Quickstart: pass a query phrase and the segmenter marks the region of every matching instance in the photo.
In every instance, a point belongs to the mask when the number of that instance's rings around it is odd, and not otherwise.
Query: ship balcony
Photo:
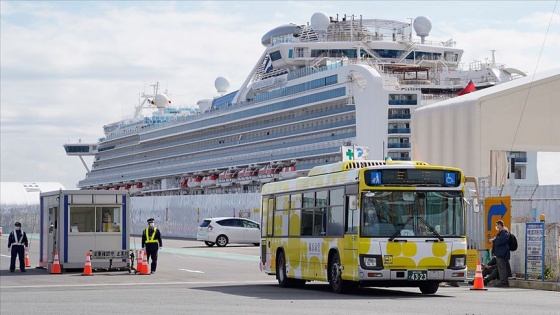
[[[397,161],[411,161],[411,157],[391,157],[392,160]]]
[[[411,119],[411,114],[389,114],[388,117],[388,119]]]
[[[409,128],[401,128],[391,129],[392,128],[388,129],[388,133],[391,134],[409,134],[411,133],[411,129]]]
[[[390,105],[406,105],[408,106],[413,105],[417,105],[418,101],[415,99],[411,100],[389,100],[388,103]]]
[[[388,148],[411,148],[411,144],[409,143],[389,143],[388,146]]]

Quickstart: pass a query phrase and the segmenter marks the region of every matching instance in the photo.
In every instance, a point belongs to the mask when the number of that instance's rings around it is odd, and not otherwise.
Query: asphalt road
[[[0,314],[291,314],[358,314],[362,313],[403,314],[488,314],[495,313],[516,314],[558,314],[560,296],[559,292],[508,288],[490,288],[486,291],[471,291],[466,283],[458,287],[441,287],[435,295],[422,295],[417,288],[372,288],[358,289],[349,294],[339,295],[333,294],[326,283],[308,283],[303,289],[284,289],[279,287],[274,277],[263,274],[258,270],[259,248],[253,246],[229,245],[225,248],[207,247],[203,243],[190,240],[164,240],[164,247],[160,254],[157,274],[144,276],[120,272],[95,272],[93,277],[82,277],[79,272],[52,275],[41,269],[29,268],[27,273],[8,273],[9,261],[6,236],[2,236],[0,251]],[[36,266],[38,261],[37,240],[32,240],[30,255],[32,266]]]

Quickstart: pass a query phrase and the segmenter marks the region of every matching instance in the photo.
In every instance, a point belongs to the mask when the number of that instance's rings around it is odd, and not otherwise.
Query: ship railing
[[[332,155],[340,152],[340,145],[350,142],[352,138],[346,138],[344,139],[327,141],[320,143],[316,143],[311,146],[307,145],[302,145],[285,149],[280,148],[264,152],[256,152],[250,155],[244,154],[236,156],[217,158],[203,161],[178,163],[171,160],[172,165],[168,165],[154,169],[143,167],[138,171],[126,173],[123,177],[109,174],[102,176],[95,176],[79,182],[79,186],[115,181],[130,180],[141,180],[147,178],[160,177],[179,176],[186,172],[190,172],[201,171],[229,166],[234,159],[238,165],[253,163],[269,163],[275,161],[315,156]],[[152,171],[146,173],[146,169],[151,169]],[[117,172],[122,174],[122,171]]]
[[[354,131],[336,134],[332,133],[330,130],[339,129],[342,125],[338,121],[337,125],[329,126],[318,126],[324,129],[315,129],[318,130],[325,130],[324,135],[310,135],[298,137],[298,140],[290,142],[291,147],[285,149],[279,148],[283,137],[277,136],[276,141],[271,143],[270,137],[262,137],[260,143],[256,143],[250,148],[240,148],[236,145],[228,148],[221,148],[215,147],[202,148],[198,147],[190,152],[180,152],[166,153],[165,156],[152,156],[149,158],[160,160],[163,158],[169,158],[196,152],[203,152],[205,153],[195,159],[189,158],[190,162],[198,162],[204,165],[207,161],[212,159],[212,152],[218,149],[222,149],[221,155],[223,160],[231,159],[231,156],[237,156],[242,157],[245,155],[250,154],[258,150],[261,152],[266,152],[274,150],[289,150],[295,147],[295,152],[302,146],[309,145],[313,145],[318,142],[333,141],[338,141],[345,138],[355,136]],[[174,165],[175,161],[165,162],[163,163],[154,161],[149,164],[143,163],[140,165],[134,165],[128,166],[125,164],[117,165],[113,164],[104,169],[96,169],[96,177],[106,171],[112,173],[112,169],[119,166],[119,171],[129,173],[135,169],[140,170],[144,168],[159,168],[168,165]],[[308,129],[306,132],[310,132]]]
[[[259,125],[259,128],[265,128],[274,126],[290,124],[317,118],[320,117],[325,117],[337,115],[352,112],[355,110],[347,106],[343,106],[335,109],[329,112],[315,113],[291,118],[279,121],[275,121],[265,124]],[[255,126],[251,126],[212,134],[212,138],[221,137],[226,135],[230,136],[236,134],[254,130]],[[106,154],[102,156],[104,160],[109,158],[121,156],[123,152],[127,154],[131,152],[129,147],[123,147]],[[165,143],[163,144],[157,144],[148,148],[144,151],[135,152],[136,154],[140,154],[157,149],[168,147],[174,145],[174,143]],[[207,139],[207,136],[202,136],[198,137],[194,137],[188,138],[190,142]],[[184,140],[177,140],[177,144],[182,144]]]

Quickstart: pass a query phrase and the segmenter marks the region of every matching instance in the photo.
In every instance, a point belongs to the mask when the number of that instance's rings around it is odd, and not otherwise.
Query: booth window
[[[120,232],[121,220],[121,208],[118,206],[103,206],[99,207],[83,206],[73,206],[69,208],[70,220],[70,233],[93,232]]]
[[[113,207],[110,206],[106,207],[96,207],[97,227],[96,232],[120,232],[121,218],[121,211],[120,207]]]
[[[70,217],[70,233],[85,232],[95,232],[95,207],[90,207],[86,206],[76,207],[74,206],[69,209]]]

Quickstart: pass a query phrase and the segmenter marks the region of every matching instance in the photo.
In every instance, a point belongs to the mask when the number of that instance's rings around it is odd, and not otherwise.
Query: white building
[[[3,233],[7,233],[13,229],[13,224],[17,221],[22,222],[22,229],[29,233],[37,233],[39,226],[38,217],[40,202],[40,193],[50,191],[64,189],[63,185],[57,182],[0,182],[0,225],[3,229]]]
[[[450,165],[461,168],[467,176],[486,177],[490,176],[491,186],[506,184],[510,169],[508,162],[511,156],[516,156],[515,171],[515,184],[538,184],[536,151],[560,152],[560,134],[558,125],[560,121],[560,68],[547,71],[539,73],[420,108],[416,110],[411,123],[412,127],[413,159],[424,161],[431,164]]]

